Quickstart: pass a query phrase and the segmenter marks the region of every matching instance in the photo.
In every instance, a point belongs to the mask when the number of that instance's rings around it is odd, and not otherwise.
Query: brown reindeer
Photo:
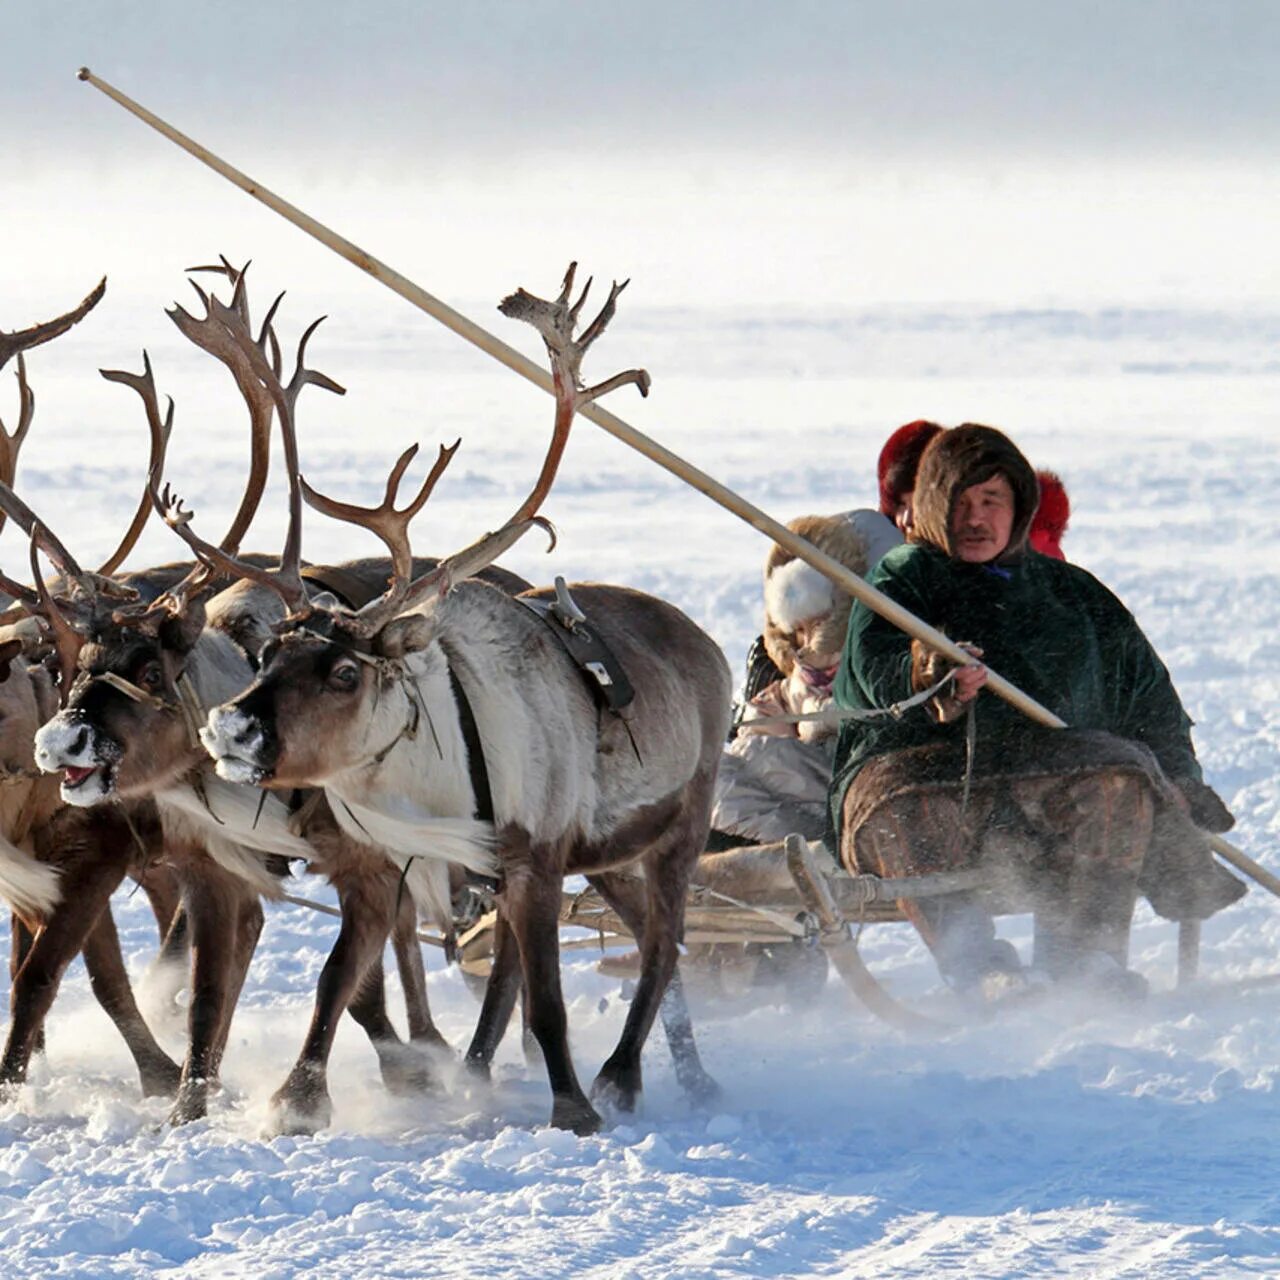
[[[119,818],[95,834],[83,820],[62,812],[55,786],[35,769],[31,741],[37,729],[57,710],[58,696],[49,673],[41,662],[30,662],[20,654],[38,643],[27,630],[0,643],[0,895],[11,905],[10,1026],[0,1068],[0,1087],[23,1082],[32,1053],[42,1048],[44,1021],[64,970],[77,953],[83,953],[93,992],[123,1036],[137,1064],[145,1095],[174,1093],[180,1069],[158,1045],[137,1008],[124,965],[108,898],[135,858],[132,835],[145,820],[126,831]],[[104,295],[105,279],[76,309],[56,319],[16,333],[0,333],[0,366],[16,353],[20,416],[12,433],[0,423],[0,485],[11,491],[19,454],[33,420],[35,399],[27,379],[23,352],[62,333],[85,316]],[[176,928],[177,888],[167,869],[135,868],[155,912],[168,958],[183,945],[181,923]],[[102,570],[109,573],[124,559],[142,530],[138,519]],[[165,440],[152,434],[152,464],[160,462]]]
[[[206,597],[217,575],[202,569],[147,607],[83,613],[74,630],[89,639],[77,651],[76,679],[66,710],[39,733],[40,766],[63,773],[62,795],[73,805],[146,795],[159,806],[169,858],[198,859],[199,877],[207,879],[210,859],[240,879],[241,891],[280,896],[270,859],[300,857],[336,886],[342,911],[341,931],[320,978],[312,1024],[296,1066],[272,1100],[279,1129],[308,1131],[327,1123],[330,1111],[325,1068],[338,1020],[347,1008],[371,1038],[389,1088],[420,1090],[433,1082],[422,1049],[446,1048],[430,1017],[421,954],[416,937],[416,906],[424,904],[441,923],[448,922],[449,884],[432,862],[404,874],[335,823],[318,792],[295,813],[281,799],[223,781],[194,735],[197,707],[212,705],[244,689],[255,675],[250,656],[280,605],[271,592],[264,621],[261,593],[234,590],[229,601]],[[249,330],[243,273],[229,272],[236,286],[231,306],[201,292],[207,314],[198,320],[180,311],[172,314],[182,331],[231,367],[255,422],[255,442],[270,423],[273,405],[266,384],[275,388],[290,413],[303,385],[337,386],[304,365],[308,331],[299,347],[295,372],[287,390],[279,382],[278,349],[269,317],[256,340]],[[216,1068],[216,1030],[230,1014],[240,972],[221,970],[203,983],[209,1015],[193,1032],[176,1119],[202,1114],[207,1083]],[[308,571],[316,589],[362,600],[379,594],[390,567],[385,558]],[[406,996],[411,1046],[403,1046],[385,1010],[382,953],[390,931]],[[207,914],[208,953],[226,959],[236,932],[232,902]],[[259,497],[265,478],[267,450],[257,446],[247,492]],[[239,520],[222,543],[224,555],[239,541]],[[197,992],[201,990],[201,945],[197,939]],[[528,585],[508,574],[508,588]],[[148,413],[156,413],[152,389]]]
[[[400,457],[381,506],[368,511],[324,498],[291,476],[290,536],[279,574],[269,576],[235,563],[195,537],[179,504],[171,504],[166,517],[208,562],[275,587],[291,611],[250,690],[213,711],[203,737],[221,776],[275,790],[323,785],[339,823],[377,841],[393,859],[444,857],[501,880],[495,964],[467,1061],[485,1072],[524,978],[530,1028],[543,1050],[553,1095],[552,1124],[584,1133],[598,1128],[601,1119],[578,1084],[569,1052],[559,973],[557,914],[564,875],[585,874],[613,902],[641,941],[642,973],[618,1046],[595,1079],[594,1094],[624,1110],[633,1107],[641,1086],[640,1050],[660,1006],[681,1081],[696,1093],[715,1088],[699,1063],[678,983],[676,961],[689,875],[707,836],[712,784],[729,717],[730,677],[723,656],[708,636],[671,605],[629,589],[591,584],[572,588],[589,621],[573,625],[601,636],[635,686],[634,700],[618,714],[604,714],[551,626],[532,607],[467,578],[538,521],[536,513],[554,477],[577,407],[629,382],[647,392],[649,375],[635,369],[586,390],[579,380],[580,359],[610,321],[621,286],[615,285],[601,313],[576,341],[572,335],[587,291],[571,306],[572,266],[555,303],[517,292],[500,309],[539,328],[550,355],[557,401],[555,430],[537,484],[507,525],[420,577],[412,575],[407,529],[453,454],[444,448],[416,498],[403,511],[394,508],[396,489],[413,451]],[[355,611],[308,600],[298,567],[299,491],[316,509],[373,530],[389,547],[396,572],[382,597]],[[291,466],[297,458],[289,406],[275,394]],[[642,888],[618,869],[638,861],[645,874]],[[548,601],[548,591],[524,599]]]

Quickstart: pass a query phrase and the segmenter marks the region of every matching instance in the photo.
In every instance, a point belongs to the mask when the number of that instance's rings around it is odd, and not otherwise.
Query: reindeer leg
[[[390,901],[380,894],[374,897],[357,885],[344,881],[335,881],[343,917],[339,933],[319,978],[311,1023],[301,1053],[284,1084],[274,1093],[271,1104],[276,1132],[309,1133],[329,1125],[333,1107],[327,1086],[327,1065],[338,1023],[345,1009],[367,1033],[378,1057],[384,1081],[392,1091],[406,1084],[408,1076],[401,1042],[386,1013],[381,953],[387,938],[391,916]],[[411,1083],[425,1087],[425,1073],[418,1062],[420,1077]]]
[[[11,947],[10,970],[11,988],[34,942],[36,935],[32,928],[15,912],[11,912]],[[33,1048],[33,1053],[43,1053],[45,1049],[44,1028],[41,1024]]]
[[[84,946],[86,939],[109,902],[110,896],[124,877],[127,861],[127,855],[114,858],[105,855],[101,860],[87,860],[76,868],[74,896],[59,903],[32,942],[13,981],[10,1003],[11,1018],[8,1036],[0,1066],[0,1086],[20,1084],[25,1081],[31,1056],[41,1039],[44,1021],[67,967]]]
[[[236,919],[236,930],[226,999],[224,1003],[223,1019],[219,1029],[211,1082],[216,1082],[230,1032],[231,1021],[264,925],[264,915],[260,898],[255,892],[237,883],[233,886],[240,896],[239,910]]]
[[[410,1041],[432,1049],[449,1050],[450,1046],[436,1027],[430,1013],[422,951],[417,935],[416,907],[408,896],[404,894],[391,935],[391,941],[404,994]]]
[[[641,972],[619,1042],[593,1083],[592,1096],[626,1112],[633,1110],[642,1085],[641,1056],[645,1041],[660,1006],[679,1081],[691,1096],[705,1100],[715,1096],[718,1087],[701,1066],[677,971],[678,945],[682,933],[688,884],[699,853],[705,842],[710,788],[702,785],[707,800],[700,805],[687,796],[677,818],[644,854],[646,907],[636,935],[641,949]],[[626,909],[634,914],[635,906],[629,902]]]
[[[510,872],[498,906],[500,913],[505,911],[518,944],[524,973],[530,1028],[541,1047],[553,1095],[552,1126],[584,1135],[598,1131],[603,1121],[581,1089],[575,1073],[569,1049],[566,1017],[560,980],[558,918],[562,884],[561,877],[524,869]]]
[[[476,1028],[465,1058],[465,1067],[471,1076],[488,1081],[492,1061],[509,1023],[522,983],[520,952],[514,935],[503,913],[498,912],[494,925],[492,966]]]
[[[160,949],[149,970],[148,999],[166,1020],[176,1020],[180,1010],[177,997],[187,984],[190,968],[190,936],[189,923],[181,895],[181,886],[172,868],[162,864],[151,864],[136,879],[148,897],[161,934]]]
[[[691,1101],[701,1105],[707,1105],[719,1095],[721,1089],[701,1064],[678,964],[673,969],[660,1005],[660,1015],[679,1084]],[[588,880],[615,911],[639,944],[643,955],[647,911],[644,883],[634,877],[623,874],[604,872],[587,876]],[[592,1096],[611,1096],[612,1104],[627,1111],[634,1107],[634,1092],[631,1098],[632,1107],[625,1107],[616,1080],[606,1079],[604,1069],[593,1085]],[[633,1088],[637,1091],[642,1087],[638,1066]]]
[[[416,1044],[406,1044],[400,1039],[387,1013],[383,962],[380,952],[363,974],[350,1008],[351,1015],[367,1033],[378,1057],[382,1079],[389,1092],[400,1095],[412,1095],[436,1091],[438,1086],[430,1071],[430,1060],[426,1052]],[[441,1036],[440,1044],[448,1047]]]
[[[135,876],[139,885],[147,896],[157,923],[162,948],[168,945],[170,937],[182,907],[182,894],[180,882],[171,868],[163,864],[151,864]]]
[[[229,1028],[231,991],[238,989],[234,974],[238,959],[233,953],[239,948],[240,886],[226,873],[206,861],[187,879],[186,906],[190,921],[193,961],[188,1046],[177,1098],[168,1120],[176,1126],[206,1116],[209,1092]]]
[[[138,1009],[124,964],[115,923],[109,905],[101,913],[85,941],[83,955],[94,995],[123,1037],[139,1070],[144,1097],[175,1096],[182,1070],[159,1046]]]
[[[163,936],[160,949],[150,968],[148,995],[154,1006],[166,1019],[176,1021],[181,1009],[178,999],[179,994],[187,985],[189,979],[191,938],[190,923],[185,905],[180,901]]]

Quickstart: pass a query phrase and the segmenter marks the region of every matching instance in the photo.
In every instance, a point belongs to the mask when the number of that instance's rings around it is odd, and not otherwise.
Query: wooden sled
[[[868,969],[858,952],[858,933],[863,925],[906,921],[899,903],[971,890],[983,894],[993,915],[1026,912],[1030,906],[988,888],[981,869],[898,879],[849,874],[837,866],[824,844],[793,835],[780,844],[752,846],[702,856],[689,894],[685,930],[685,981],[699,965],[723,963],[726,955],[786,957],[783,976],[825,980],[827,961],[869,1012],[902,1030],[937,1034],[951,1025],[911,1010],[894,998]],[[599,949],[632,943],[632,935],[594,889],[562,895],[561,926],[587,931],[587,936],[561,936],[561,950]],[[489,912],[458,936],[458,957],[464,972],[477,980],[488,975],[492,952],[493,912]],[[1195,980],[1199,968],[1200,920],[1186,920],[1179,923],[1177,983],[1181,989]],[[627,965],[604,961],[601,967],[625,977]],[[820,970],[800,957],[819,958]]]

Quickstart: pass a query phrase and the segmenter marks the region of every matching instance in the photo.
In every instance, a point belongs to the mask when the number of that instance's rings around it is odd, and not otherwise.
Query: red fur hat
[[[1040,500],[1029,534],[1029,541],[1035,551],[1059,560],[1065,559],[1060,543],[1067,529],[1070,515],[1070,504],[1068,495],[1062,480],[1056,473],[1040,469],[1036,474],[1039,482]]]
[[[885,442],[878,459],[877,472],[879,491],[879,509],[888,519],[893,519],[904,495],[913,491],[920,460],[925,448],[933,438],[943,430],[939,424],[925,420],[917,420],[897,428]]]

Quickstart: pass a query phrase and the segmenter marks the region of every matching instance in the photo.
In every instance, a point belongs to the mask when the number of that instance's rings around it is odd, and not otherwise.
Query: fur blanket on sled
[[[1028,725],[1024,733],[976,743],[972,788],[999,786],[1004,781],[1116,770],[1142,778],[1149,785],[1156,800],[1152,837],[1138,885],[1158,914],[1172,920],[1203,919],[1242,897],[1247,886],[1215,861],[1205,833],[1197,827],[1178,802],[1177,794],[1148,747],[1098,730],[1050,730]],[[922,791],[962,792],[966,763],[964,744],[948,740],[881,755],[868,761],[851,780],[845,797],[840,856],[846,866],[854,866],[853,849],[857,831],[875,811],[899,795]],[[974,849],[979,850],[984,832],[974,832]]]

